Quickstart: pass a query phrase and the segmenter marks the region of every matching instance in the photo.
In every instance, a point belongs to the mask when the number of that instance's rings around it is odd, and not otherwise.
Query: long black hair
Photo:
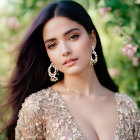
[[[56,16],[63,16],[75,21],[80,24],[84,27],[88,34],[91,34],[92,30],[94,30],[96,34],[97,43],[95,51],[97,52],[98,57],[98,61],[94,68],[99,81],[103,86],[115,92],[119,91],[118,90],[117,86],[114,84],[111,78],[108,73],[105,61],[102,50],[100,39],[97,31],[90,17],[82,6],[77,3],[73,1],[60,1],[58,2],[54,2],[46,6],[39,14],[34,21],[27,33],[22,43],[21,43],[18,56],[15,69],[9,83],[9,96],[7,104],[8,105],[12,106],[12,114],[10,119],[7,125],[7,136],[9,140],[11,140],[15,139],[15,129],[17,122],[18,117],[18,113],[21,108],[21,105],[24,101],[26,97],[33,93],[52,85],[53,84],[55,84],[50,81],[49,75],[48,77],[48,66],[50,65],[50,61],[48,56],[46,52],[45,46],[42,35],[42,32],[44,24],[52,18]],[[59,81],[63,79],[64,75],[60,71],[59,77]]]

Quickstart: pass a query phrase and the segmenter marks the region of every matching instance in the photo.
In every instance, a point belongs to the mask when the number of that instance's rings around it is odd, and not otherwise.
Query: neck
[[[70,92],[74,93],[75,94],[81,95],[88,96],[92,94],[97,94],[95,93],[99,92],[99,90],[101,87],[101,85],[98,80],[95,72],[93,68],[94,67],[91,67],[89,68],[83,72],[82,72],[78,74],[73,75],[69,75],[65,74],[64,77],[63,83],[65,88],[66,89]]]

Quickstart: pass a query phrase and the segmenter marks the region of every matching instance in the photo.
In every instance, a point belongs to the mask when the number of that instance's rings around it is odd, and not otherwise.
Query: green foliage
[[[4,136],[1,136],[0,134],[0,140],[4,140]]]
[[[114,77],[113,78],[119,87],[120,91],[128,94],[134,98],[137,102],[140,108],[140,37],[139,39],[140,33],[140,20],[139,22],[140,16],[140,5],[138,1],[126,0],[120,1],[122,0],[112,0],[114,1],[108,0],[103,0],[105,1],[100,0],[97,5],[97,9],[103,8],[104,9],[109,7],[110,9],[103,17],[105,21],[103,26],[104,26],[103,30],[100,32],[106,32],[110,38],[110,42],[108,43],[110,47],[111,48],[106,50],[108,51],[104,51],[105,53],[106,58],[108,66],[109,67],[115,67],[119,69],[120,73],[120,74]],[[138,49],[137,50],[132,57],[128,53],[125,57],[123,54],[120,50],[122,48],[127,48],[130,43],[134,48]],[[117,30],[115,34],[111,30],[116,28],[120,31],[118,31]],[[134,64],[134,60],[137,60],[137,63]],[[102,45],[106,48],[107,46]],[[115,41],[118,40],[118,42]],[[111,57],[112,59],[109,58]]]

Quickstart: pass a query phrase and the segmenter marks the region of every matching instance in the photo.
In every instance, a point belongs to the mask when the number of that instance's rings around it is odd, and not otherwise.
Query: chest
[[[108,125],[109,121],[108,120],[112,121],[113,119],[114,118],[104,119],[105,123],[106,124],[101,126],[97,124],[99,126],[95,126],[95,121],[92,121],[92,119],[84,119],[84,117],[89,115],[86,114],[88,112],[81,111],[83,105],[78,106],[78,104],[75,104],[74,99],[70,102],[60,96],[59,92],[52,91],[50,87],[50,91],[46,92],[46,97],[43,103],[46,107],[43,107],[45,117],[43,119],[43,126],[44,136],[46,136],[46,140],[99,140],[114,140],[125,139],[132,140],[136,139],[134,135],[139,132],[138,127],[135,125],[134,127],[134,112],[130,109],[134,107],[134,102],[130,103],[130,102],[126,96],[116,93],[114,97],[115,97],[114,108],[113,110],[115,110],[117,114],[117,119],[115,131],[110,131],[110,127],[112,130],[113,123],[109,123],[112,125]],[[94,118],[93,120],[96,120],[95,115],[99,113],[94,112],[95,108],[92,106],[92,112],[93,110],[91,117],[89,116],[89,118]],[[113,114],[112,109],[111,110],[108,107],[109,112],[107,114],[112,117],[110,113],[110,110]],[[103,112],[103,110],[99,110],[103,108],[96,108],[98,111]],[[102,104],[97,104],[97,107],[102,105],[104,107]],[[75,113],[79,114],[78,118],[76,118],[78,115],[75,115]],[[87,105],[84,104],[85,109]],[[113,132],[114,134],[113,139],[112,136]],[[69,104],[74,105],[74,108],[71,105]],[[104,112],[102,116],[105,116]],[[100,117],[101,117],[101,115],[96,115]],[[77,106],[78,110],[76,109],[75,109]],[[117,105],[117,110],[116,107],[116,103]],[[115,114],[114,117],[116,118]],[[85,115],[83,116],[84,113]]]
[[[50,87],[50,91],[46,93],[46,97],[43,104],[46,106],[43,108],[45,117],[43,119],[43,127],[44,135],[46,136],[46,140],[100,140],[112,140],[127,139],[134,140],[134,131],[138,132],[138,128],[136,127],[134,128],[133,122],[135,121],[133,111],[130,109],[133,108],[133,103],[130,104],[130,102],[126,96],[118,94],[118,93],[114,95],[115,101],[112,100],[114,104],[110,103],[107,101],[108,104],[100,104],[104,102],[99,102],[96,104],[87,104],[79,105],[81,104],[74,104],[78,101],[72,99],[68,101],[66,98],[62,98],[59,92],[52,91]],[[89,107],[90,106],[92,107],[88,110],[93,110],[89,113],[92,115],[88,117],[88,112],[82,111],[84,107],[85,108]],[[104,115],[104,106],[107,110],[108,118]],[[102,126],[99,125],[99,123],[96,124],[97,119],[106,123],[100,123]],[[114,113],[112,110],[115,110],[117,115],[118,116],[114,115],[114,118],[112,118]],[[103,116],[104,119],[105,117],[104,121],[100,118],[101,119],[98,118]],[[115,109],[109,108],[107,107],[111,106]],[[101,113],[102,111],[102,115],[98,114],[99,113]],[[115,119],[114,123],[111,122]],[[117,108],[116,106],[117,103]],[[90,119],[85,119],[88,118]]]
[[[100,139],[101,140],[112,140],[115,132],[118,121],[117,114],[117,105],[115,100],[113,99],[115,98],[102,98],[97,100],[96,98],[74,98],[68,99],[64,97],[62,98],[64,98],[70,113],[73,116],[74,120],[77,124],[83,133],[86,139],[91,140],[93,140],[93,138],[96,140]]]
[[[96,102],[95,103],[93,99],[87,100],[76,100],[78,99],[73,100],[69,100],[64,97],[59,99],[59,103],[56,99],[53,103],[53,108],[50,108],[49,112],[49,116],[47,113],[47,125],[49,130],[53,129],[54,131],[53,132],[55,137],[59,137],[56,135],[60,135],[65,137],[68,136],[69,138],[76,137],[81,140],[83,139],[90,140],[112,140],[116,128],[117,118],[117,113],[116,104],[113,102],[106,102],[106,103],[101,100],[101,101]],[[76,140],[76,138],[73,139]]]

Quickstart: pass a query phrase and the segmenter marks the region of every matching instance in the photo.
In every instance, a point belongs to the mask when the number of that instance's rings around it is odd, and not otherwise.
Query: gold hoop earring
[[[58,79],[56,76],[57,73],[58,75],[58,71],[52,62],[51,62],[50,66],[48,68],[48,74],[50,78],[50,79],[52,82],[56,82]],[[54,71],[52,74],[51,70],[53,67]]]
[[[98,60],[97,53],[94,51],[95,47],[93,44],[92,49],[92,54],[94,54],[95,58],[94,60],[92,57],[92,56],[91,54],[90,65],[91,65],[95,64],[94,65],[96,64]]]

